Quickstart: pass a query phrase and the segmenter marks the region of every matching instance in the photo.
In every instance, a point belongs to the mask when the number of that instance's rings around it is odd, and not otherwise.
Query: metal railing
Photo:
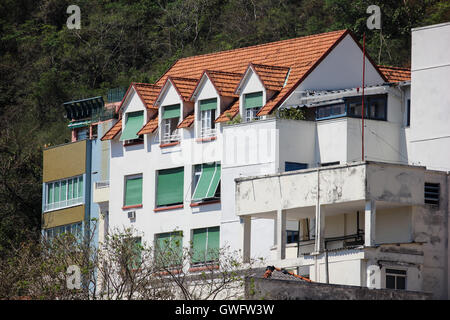
[[[101,181],[95,182],[95,189],[109,188],[110,184],[109,180],[104,180],[106,181]]]
[[[117,88],[113,88],[108,90],[107,95],[107,99],[108,103],[117,102],[121,101],[126,92],[127,89],[123,87],[119,87]]]
[[[202,128],[201,133],[201,138],[208,138],[215,137],[217,132],[216,133],[216,129],[206,128]]]
[[[178,130],[176,130],[172,133],[164,133],[163,137],[162,138],[161,143],[164,144],[168,143],[175,142],[179,141],[181,138],[180,134],[179,134]]]

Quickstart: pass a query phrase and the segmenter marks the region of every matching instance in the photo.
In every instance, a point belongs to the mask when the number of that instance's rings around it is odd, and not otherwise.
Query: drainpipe
[[[329,284],[329,270],[328,265],[329,267],[328,258],[328,251],[326,247],[325,248],[324,250],[325,254],[325,271],[326,283]]]

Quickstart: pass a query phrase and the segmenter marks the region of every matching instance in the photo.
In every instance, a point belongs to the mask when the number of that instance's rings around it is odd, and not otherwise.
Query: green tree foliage
[[[76,1],[81,10],[81,30],[69,30],[66,26],[67,15],[66,8],[74,1],[64,0],[2,0],[0,4],[0,225],[0,256],[9,246],[8,242],[20,239],[21,229],[40,228],[42,145],[64,143],[70,134],[61,104],[66,101],[105,94],[108,87],[128,86],[131,81],[155,82],[176,59],[192,55],[235,48],[345,28],[351,29],[359,40],[366,32],[368,53],[379,63],[407,67],[410,63],[410,28],[450,21],[450,6],[448,1],[425,0],[383,1],[361,0],[171,0],[82,0]],[[366,31],[366,7],[371,4],[378,4],[382,10],[382,30]]]

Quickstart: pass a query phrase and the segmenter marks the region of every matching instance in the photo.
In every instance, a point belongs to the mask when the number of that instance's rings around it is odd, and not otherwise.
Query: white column
[[[251,217],[249,216],[245,216],[241,218],[241,233],[243,248],[243,262],[246,263],[250,262],[251,251]]]
[[[277,212],[277,259],[280,260],[285,259],[286,247],[286,210],[278,209]]]
[[[370,247],[375,245],[375,241],[376,213],[376,208],[375,201],[373,200],[368,200],[365,204],[365,246],[366,246]]]
[[[316,223],[315,228],[316,232],[315,243],[315,251],[318,253],[323,251],[324,250],[325,230],[325,218],[323,210],[323,207],[320,205],[316,205],[316,217],[315,215]]]

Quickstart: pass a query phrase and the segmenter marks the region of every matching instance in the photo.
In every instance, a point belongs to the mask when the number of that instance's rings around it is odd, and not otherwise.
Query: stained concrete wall
[[[245,299],[252,299],[281,300],[428,300],[432,298],[430,293],[426,293],[400,290],[380,289],[371,289],[364,287],[354,286],[334,285],[319,283],[312,283],[296,281],[272,279],[254,278],[247,278],[245,282]]]

